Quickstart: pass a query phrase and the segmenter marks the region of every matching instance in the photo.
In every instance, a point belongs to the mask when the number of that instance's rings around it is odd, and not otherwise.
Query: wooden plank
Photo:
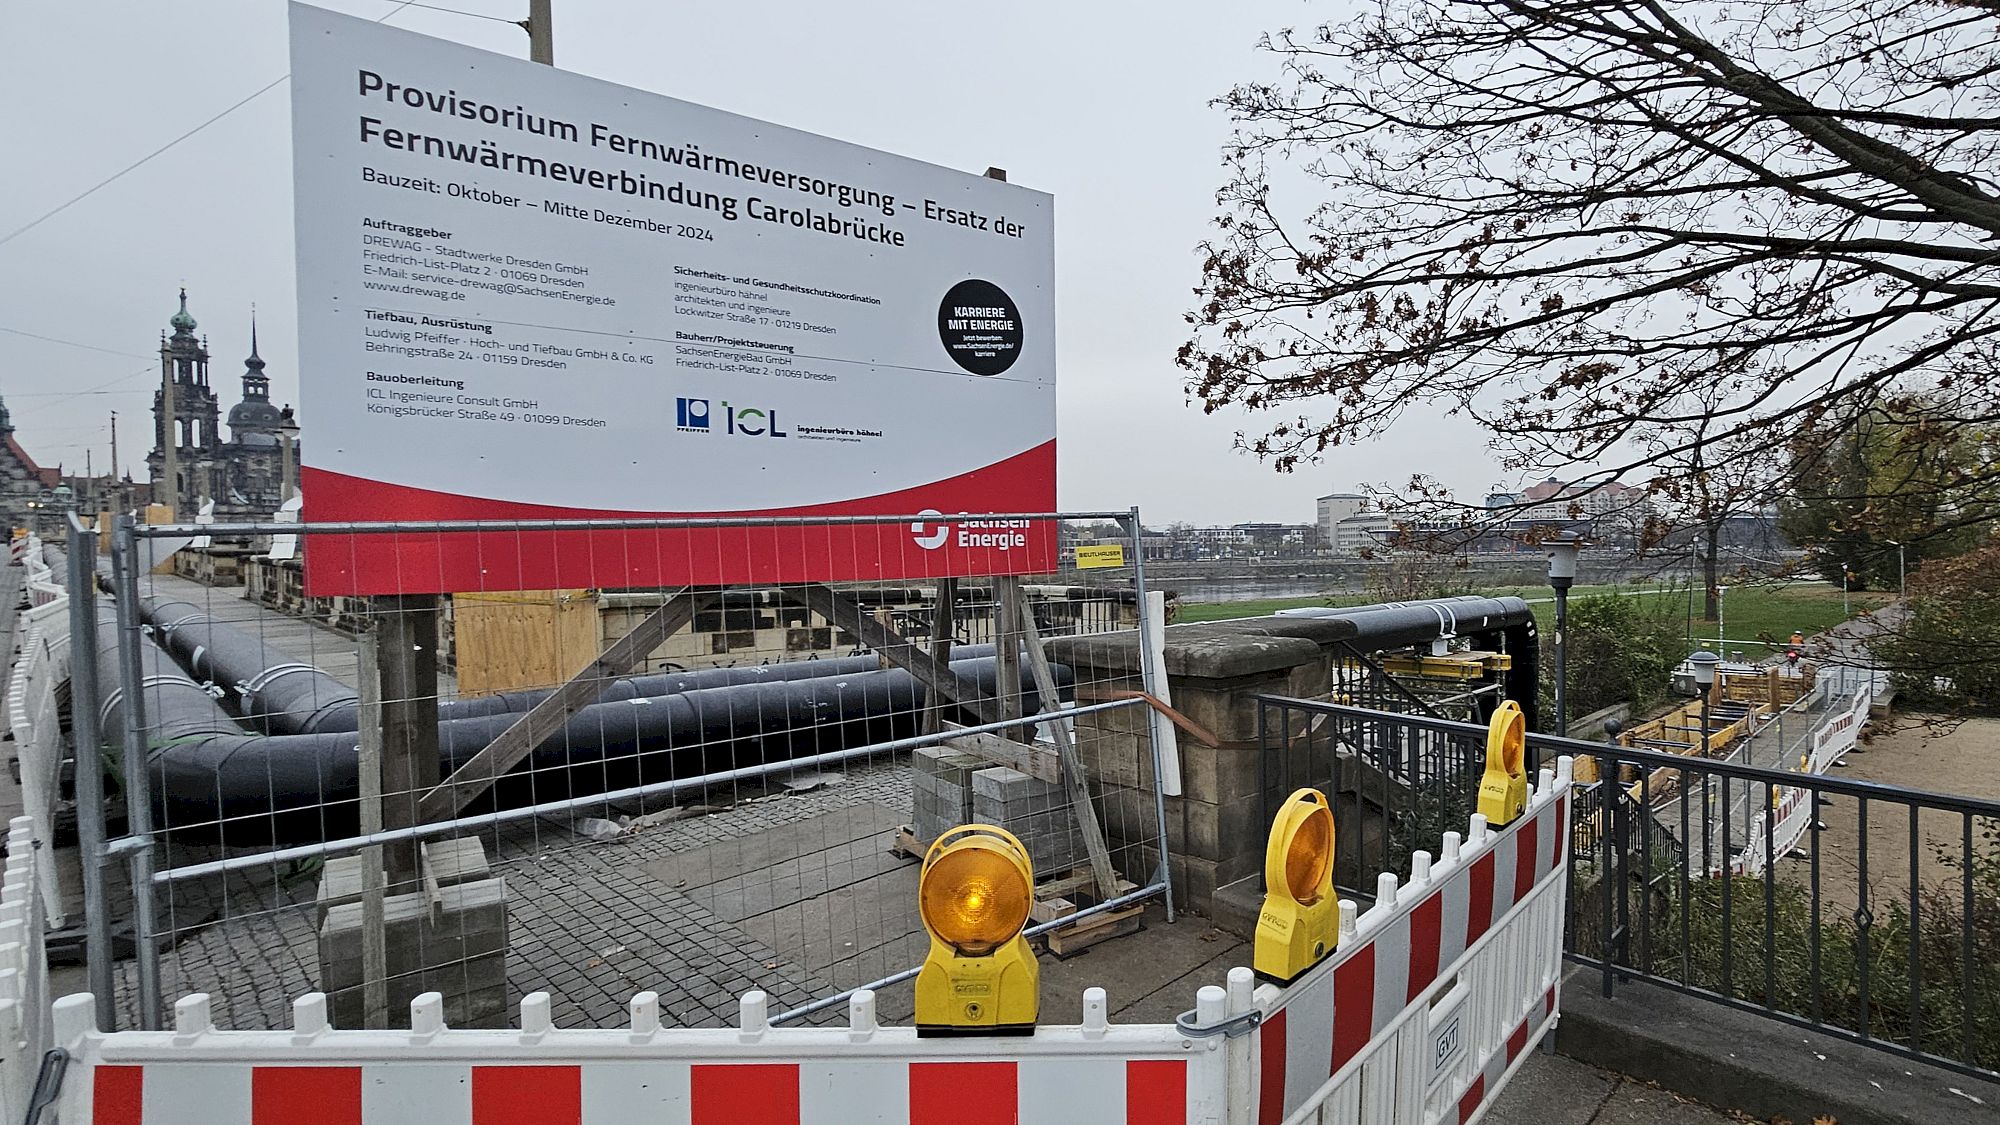
[[[991,733],[966,731],[956,724],[946,722],[942,729],[948,732],[957,732],[945,743],[950,747],[970,753],[1044,781],[1055,782],[1061,780],[1061,764],[1057,755],[1049,750],[1002,738]]]
[[[996,688],[999,699],[998,719],[1014,719],[1023,715],[1022,682],[1019,651],[1023,640],[1019,627],[1024,605],[1020,579],[1015,576],[998,576],[993,579]],[[1026,742],[1033,740],[1032,727],[1021,731],[1008,730],[1005,735]]]
[[[1107,842],[1090,797],[1082,764],[1066,724],[1059,719],[1048,722],[1063,769],[1063,779],[1083,837],[1098,891],[1107,900],[1115,894],[1118,878],[1110,862]],[[1030,609],[1017,597],[1015,601],[1022,638],[1025,642],[1028,661],[1042,706],[1046,710],[1060,710],[1057,687]]]
[[[945,699],[970,712],[983,723],[993,721],[993,702],[982,695],[976,685],[961,681],[923,649],[874,619],[852,595],[819,582],[800,586],[788,586],[783,589],[788,600],[803,605],[851,635],[923,684],[933,699]]]
[[[439,601],[437,594],[381,596],[372,605],[381,704],[383,821],[384,829],[407,828],[434,818],[424,811],[421,797],[438,784],[440,774],[437,664]],[[390,884],[407,884],[417,879],[419,859],[415,842],[404,841],[386,846],[385,855]]]
[[[957,578],[942,578],[937,581],[931,635],[931,655],[938,665],[949,668],[956,626]],[[923,733],[935,733],[943,728],[946,705],[941,698],[931,696],[927,707],[923,729]]]
[[[377,662],[378,635],[372,632],[362,636],[358,654],[358,710],[359,828],[364,833],[373,833],[382,829],[381,774],[382,738],[379,676]],[[380,1029],[388,1027],[385,913],[385,884],[382,846],[362,848],[359,857],[361,863],[363,1028]]]
[[[626,674],[664,641],[692,621],[695,602],[687,587],[679,588],[635,628],[606,649],[604,653],[518,719],[472,759],[424,796],[419,806],[420,820],[426,822],[456,814],[528,755],[534,748],[561,729],[575,712],[597,700],[610,679]]]

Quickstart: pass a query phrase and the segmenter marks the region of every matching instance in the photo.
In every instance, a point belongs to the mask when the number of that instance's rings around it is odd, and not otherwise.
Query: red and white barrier
[[[1263,987],[1256,997],[1264,1018],[1258,1033],[1259,1072],[1254,1121],[1259,1125],[1312,1121],[1393,1125],[1472,1122],[1485,1110],[1525,1051],[1553,1026],[1561,964],[1570,782],[1568,758],[1555,771],[1544,771],[1524,816],[1504,830],[1492,830],[1476,815],[1466,836],[1448,832],[1438,861],[1416,852],[1410,884],[1399,887],[1395,875],[1380,875],[1376,905],[1355,920],[1353,903],[1342,903],[1343,933],[1336,955],[1287,988]]]
[[[1741,852],[1727,862],[1729,873],[1742,876],[1760,876],[1769,861],[1765,853],[1765,820],[1771,818],[1770,851],[1781,858],[1790,853],[1806,835],[1818,815],[1804,777],[1800,786],[1781,786],[1773,806],[1759,811],[1746,826]],[[1813,734],[1801,767],[1804,774],[1823,774],[1856,746],[1874,701],[1870,688],[1862,687],[1827,714]],[[1720,874],[1720,864],[1711,873]]]
[[[1566,879],[1570,760],[1553,771],[1544,771],[1521,819],[1500,830],[1473,816],[1468,834],[1446,833],[1438,860],[1418,851],[1408,885],[1383,874],[1377,904],[1364,914],[1345,902],[1339,951],[1291,985],[1255,987],[1248,968],[1199,991],[1195,1011],[1175,1025],[1110,1025],[1103,989],[1086,991],[1082,1021],[1017,1038],[918,1038],[914,1029],[877,1026],[872,992],[851,998],[848,1028],[771,1028],[762,992],[744,996],[738,1029],[663,1029],[656,994],[635,996],[627,1029],[554,1030],[546,993],[524,999],[519,1031],[446,1029],[437,993],[417,998],[407,1031],[332,1030],[322,994],[296,1000],[292,1030],[216,1030],[205,995],[179,1001],[173,1031],[100,1033],[87,993],[56,1003],[53,1040],[73,1055],[57,1104],[62,1125],[632,1125],[898,1125],[1005,1125],[1047,1122],[1142,1125],[1273,1125],[1306,1122],[1412,1125],[1476,1121],[1555,1019]]]
[[[550,1029],[546,993],[523,1002],[521,1031],[446,1030],[436,994],[418,998],[407,1032],[329,1030],[324,998],[315,994],[297,1001],[292,1031],[218,1031],[209,1024],[206,997],[187,997],[177,1005],[175,1031],[102,1034],[92,1030],[89,997],[68,997],[56,1006],[57,1038],[70,1043],[77,1060],[62,1091],[60,1121],[101,1125],[520,1125],[562,1122],[566,1125],[829,1125],[854,1122],[959,1125],[1029,1121],[1084,1121],[1160,1125],[1219,1120],[1226,1091],[1220,1051],[1199,1050],[1170,1027],[1108,1025],[1103,991],[1091,989],[1081,1025],[1043,1028],[1025,1039],[918,1039],[913,1029],[875,1027],[872,993],[854,997],[848,1029],[768,1027],[763,993],[746,995],[739,1030],[661,1029],[656,995],[635,997],[630,1028],[619,1031]]]

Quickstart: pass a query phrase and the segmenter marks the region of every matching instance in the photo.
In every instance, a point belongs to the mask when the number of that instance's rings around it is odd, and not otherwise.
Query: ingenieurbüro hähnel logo
[[[1030,526],[1030,520],[1014,520],[948,519],[936,509],[926,509],[918,514],[923,517],[909,526],[915,545],[926,551],[937,550],[949,543],[961,548],[984,548],[1004,551],[1027,547],[1026,531]]]
[[[718,404],[720,411],[719,428],[724,434],[757,437],[785,438],[790,435],[783,428],[775,408],[769,409],[735,405],[722,399]],[[710,433],[716,432],[718,419],[707,398],[678,397],[676,401],[676,429],[683,432]]]

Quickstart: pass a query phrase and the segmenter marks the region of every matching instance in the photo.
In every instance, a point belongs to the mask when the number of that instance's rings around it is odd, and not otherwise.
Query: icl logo
[[[784,438],[790,436],[781,429],[777,411],[751,407],[735,407],[725,400],[720,403],[723,408],[725,432],[732,435]],[[678,397],[676,407],[676,428],[685,432],[712,433],[710,402],[706,399]]]

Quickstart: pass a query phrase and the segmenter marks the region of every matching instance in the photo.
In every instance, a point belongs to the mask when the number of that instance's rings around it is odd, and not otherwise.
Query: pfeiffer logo
[[[949,542],[960,548],[983,548],[1004,551],[1028,546],[1025,532],[1030,526],[1030,520],[960,520],[955,523],[946,521],[942,513],[930,508],[919,513],[924,518],[911,524],[910,528],[915,544],[926,551],[939,549]]]

